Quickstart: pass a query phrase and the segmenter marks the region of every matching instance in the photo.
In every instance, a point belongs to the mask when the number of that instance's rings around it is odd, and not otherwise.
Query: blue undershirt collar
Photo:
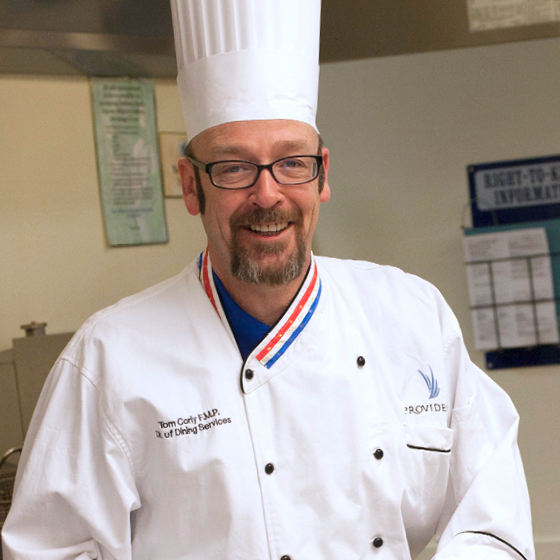
[[[233,299],[227,291],[216,273],[212,270],[213,279],[223,308],[243,359],[245,359],[267,334],[270,330],[269,326],[255,318],[240,307]]]

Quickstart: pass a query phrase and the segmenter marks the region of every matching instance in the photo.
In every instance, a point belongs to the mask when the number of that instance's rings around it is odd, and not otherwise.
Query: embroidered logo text
[[[202,432],[210,430],[217,427],[229,424],[232,422],[231,418],[218,418],[222,414],[215,408],[195,415],[180,417],[175,420],[161,421],[157,421],[158,427],[155,431],[157,438],[168,439],[190,435],[196,435]]]
[[[415,404],[404,407],[405,415],[417,415],[425,413],[443,413],[447,412],[447,404],[439,402],[433,402],[426,404]],[[440,389],[438,385],[438,381],[436,380],[431,366],[428,364],[430,374],[428,375],[418,369],[417,371],[422,377],[428,389],[428,400],[436,399],[440,393]]]

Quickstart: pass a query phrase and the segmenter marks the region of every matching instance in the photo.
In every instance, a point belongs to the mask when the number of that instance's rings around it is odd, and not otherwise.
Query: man
[[[215,188],[208,173],[195,175],[194,159],[179,161],[187,210],[193,215],[201,214],[204,227],[208,237],[208,250],[214,270],[229,294],[241,308],[266,325],[273,326],[285,311],[299,289],[310,266],[312,238],[319,214],[319,204],[329,199],[330,191],[326,177],[329,164],[329,151],[325,148],[319,149],[319,138],[312,126],[296,121],[280,120],[258,121],[233,122],[211,128],[198,135],[192,142],[192,152],[202,162],[238,159],[251,162],[280,162],[269,170],[258,173],[256,167],[248,171],[250,178],[243,185],[256,181],[252,187],[235,189]],[[243,181],[245,172],[237,163],[228,175],[240,175]],[[290,181],[290,175],[294,175],[296,184],[280,185],[274,175],[282,174],[280,181]],[[324,174],[320,191],[317,185],[321,166]],[[311,173],[313,168],[317,172],[298,178],[300,173]],[[292,158],[296,155],[306,155],[306,158]],[[201,213],[201,199],[205,207]],[[315,158],[320,151],[321,159]]]
[[[186,207],[191,214],[200,214],[208,237],[208,248],[178,276],[94,315],[78,332],[56,364],[46,384],[31,425],[19,471],[15,503],[3,533],[7,559],[215,560],[343,560],[372,558],[406,560],[417,556],[434,534],[440,540],[436,560],[533,560],[529,505],[516,439],[518,418],[509,398],[468,359],[456,320],[435,287],[390,267],[313,257],[311,243],[321,204],[329,199],[329,152],[322,145],[308,110],[314,101],[285,105],[286,91],[301,78],[277,81],[277,66],[265,63],[268,56],[278,61],[279,53],[232,51],[222,45],[224,57],[211,51],[180,65],[179,82],[204,68],[203,94],[182,95],[192,139],[186,158],[180,164]],[[234,12],[255,15],[253,38],[263,26],[272,28],[260,37],[266,44],[283,15],[309,10],[304,23],[318,30],[317,1],[252,2],[237,0]],[[220,38],[228,37],[227,16],[216,25],[206,19],[203,1],[174,4],[174,21],[180,44],[190,44],[185,29],[218,29]],[[288,36],[289,49],[302,36],[299,29],[279,26]],[[247,87],[247,70],[258,73],[261,91]],[[190,47],[214,44],[192,32]],[[287,65],[296,75],[309,69]],[[210,90],[214,101],[205,108]]]

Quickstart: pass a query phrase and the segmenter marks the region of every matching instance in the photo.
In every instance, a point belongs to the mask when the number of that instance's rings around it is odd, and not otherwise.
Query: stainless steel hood
[[[148,77],[175,77],[176,73],[169,0],[0,0],[0,73]],[[466,0],[323,0],[321,34],[321,62],[327,62],[411,53],[560,36],[560,24],[553,23],[469,33]]]
[[[57,74],[76,74],[92,76],[112,76],[159,77],[176,76],[176,71],[169,0],[0,0],[0,72],[8,73]]]

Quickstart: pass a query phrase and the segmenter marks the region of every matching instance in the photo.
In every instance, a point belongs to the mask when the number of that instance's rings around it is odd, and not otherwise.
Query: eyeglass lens
[[[211,170],[211,177],[215,185],[227,188],[242,188],[254,184],[260,167],[253,163],[244,161],[228,161],[213,164]],[[318,170],[317,160],[313,157],[309,156],[297,156],[282,159],[276,162],[272,166],[272,175],[277,182],[283,184],[298,184],[307,182],[316,178]]]

